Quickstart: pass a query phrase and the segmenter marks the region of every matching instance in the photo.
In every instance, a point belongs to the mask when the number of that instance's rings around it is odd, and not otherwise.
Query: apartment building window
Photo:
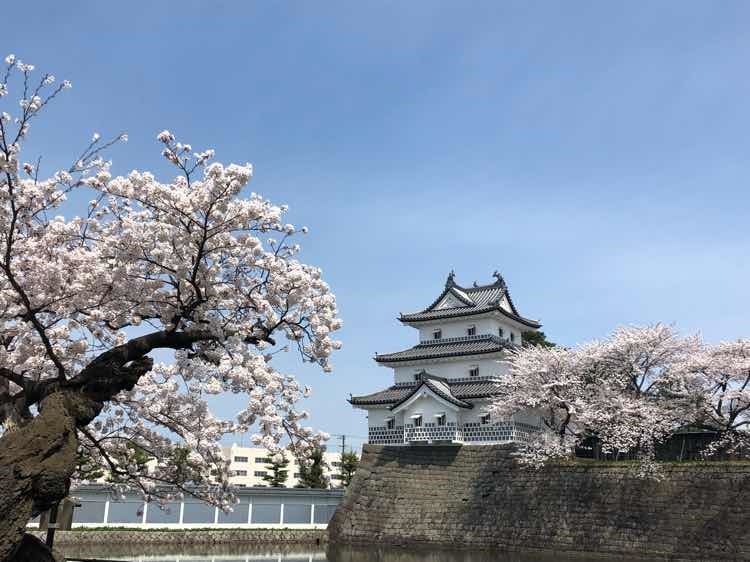
[[[422,415],[421,414],[412,416],[413,423],[414,427],[422,427]]]
[[[332,474],[331,477],[334,480],[342,480],[343,478],[341,474]]]
[[[243,463],[247,463],[249,459],[245,456],[235,456],[234,458],[234,462]]]
[[[479,367],[476,365],[472,365],[469,370],[469,376],[472,377],[478,377],[479,375]]]
[[[332,464],[331,465],[335,467],[339,467],[341,466],[341,462],[334,461],[330,463]]]
[[[437,415],[436,416],[436,420],[437,426],[445,426],[446,424],[446,414],[442,413]]]
[[[294,473],[293,476],[294,478],[299,479],[302,477],[301,473]]]
[[[245,488],[246,486],[246,484],[236,484],[234,485],[240,488]]]
[[[490,415],[488,412],[487,414],[483,414],[480,418],[480,422],[482,425],[486,425],[490,423]]]
[[[267,472],[265,471],[254,471],[254,476],[257,477],[263,477],[267,475]]]
[[[467,329],[467,336],[472,336],[476,335],[476,326],[474,325],[470,325]]]
[[[442,331],[441,329],[437,329],[433,331],[433,339],[437,340],[442,339]]]
[[[393,418],[388,418],[386,421],[386,428],[390,430],[396,429],[395,428],[395,419]]]
[[[247,470],[237,470],[233,472],[235,476],[247,476],[248,473]]]
[[[255,459],[255,463],[269,464],[271,463],[271,459],[268,457],[256,457]]]

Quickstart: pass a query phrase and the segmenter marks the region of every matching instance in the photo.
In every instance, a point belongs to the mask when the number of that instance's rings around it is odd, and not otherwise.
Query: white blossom
[[[220,440],[235,432],[253,432],[253,441],[277,452],[286,438],[297,456],[320,444],[325,437],[300,424],[308,415],[298,410],[299,401],[310,393],[290,375],[277,370],[267,358],[290,344],[303,358],[329,372],[331,354],[342,346],[333,333],[341,326],[335,298],[319,269],[297,260],[298,247],[290,241],[296,228],[283,220],[286,207],[276,205],[257,194],[243,195],[243,189],[253,177],[251,164],[202,164],[215,154],[209,149],[192,155],[190,145],[183,143],[178,156],[174,135],[166,130],[158,135],[166,157],[180,169],[177,178],[163,182],[150,172],[137,170],[115,177],[94,146],[69,168],[38,179],[17,176],[20,165],[29,176],[35,171],[31,164],[19,164],[23,139],[0,154],[0,166],[5,172],[0,179],[0,228],[6,233],[0,271],[0,319],[3,335],[0,362],[45,388],[54,389],[56,380],[95,375],[90,365],[114,349],[132,344],[130,328],[138,326],[138,334],[157,335],[154,350],[168,349],[174,358],[150,365],[143,356],[114,365],[123,372],[142,367],[132,388],[126,386],[105,402],[102,413],[77,436],[94,465],[107,466],[118,494],[134,486],[150,499],[159,497],[158,483],[167,482],[194,492],[225,509],[231,508],[233,500]],[[222,393],[244,396],[245,405],[237,415],[223,419],[212,414],[207,396]],[[17,403],[0,394],[0,426],[10,421]],[[77,217],[65,205],[69,195],[89,203],[85,217]],[[39,111],[50,97],[43,93],[24,101],[23,109]],[[29,114],[21,114],[19,128],[27,127]],[[148,468],[137,462],[141,456],[152,459]],[[270,236],[282,241],[269,250]],[[66,80],[54,92],[70,86]]]

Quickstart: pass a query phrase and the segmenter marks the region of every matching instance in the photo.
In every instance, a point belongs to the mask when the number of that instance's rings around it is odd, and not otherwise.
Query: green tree
[[[299,464],[300,476],[298,483],[295,487],[299,488],[312,488],[323,489],[328,488],[328,480],[324,472],[327,465],[323,457],[323,449],[317,447],[310,455],[308,459],[300,460]]]
[[[341,468],[342,484],[345,488],[349,485],[359,465],[359,458],[354,450],[342,453],[341,460]]]
[[[547,348],[551,348],[556,346],[556,344],[547,340],[545,333],[541,331],[531,330],[522,333],[522,345],[525,347],[532,347],[541,346]]]
[[[263,476],[263,480],[269,483],[270,486],[276,488],[282,488],[286,486],[284,485],[288,478],[288,472],[287,468],[290,462],[282,455],[282,459],[279,463],[272,459],[270,464],[266,465],[266,469],[270,472]]]

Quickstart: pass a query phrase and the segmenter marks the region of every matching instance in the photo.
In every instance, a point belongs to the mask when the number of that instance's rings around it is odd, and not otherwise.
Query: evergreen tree
[[[282,459],[279,463],[272,459],[270,464],[265,467],[271,473],[263,475],[263,480],[269,483],[270,486],[276,488],[282,488],[286,486],[284,485],[288,478],[288,471],[287,469],[289,462],[283,455]]]
[[[535,347],[540,346],[546,348],[551,348],[556,346],[556,344],[547,340],[544,332],[535,330],[531,330],[522,333],[522,343],[523,347]]]
[[[312,488],[323,489],[328,488],[328,480],[324,472],[327,465],[324,460],[323,455],[323,448],[315,448],[307,460],[299,462],[300,476],[297,488]]]
[[[342,486],[347,487],[350,483],[359,465],[359,458],[354,450],[342,453],[341,460],[341,466]]]

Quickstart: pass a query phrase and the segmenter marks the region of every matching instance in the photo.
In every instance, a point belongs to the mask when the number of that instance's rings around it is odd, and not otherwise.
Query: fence
[[[73,527],[108,527],[159,528],[292,528],[321,529],[326,527],[344,493],[343,489],[320,490],[315,489],[253,488],[240,489],[237,493],[239,501],[229,513],[191,497],[186,496],[183,500],[173,502],[161,508],[157,502],[146,503],[138,495],[126,496],[124,500],[114,498],[105,487],[87,486],[72,491],[71,495],[78,499],[80,506],[74,510]]]
[[[397,426],[393,429],[378,426],[370,427],[368,440],[370,444],[397,445],[406,445],[419,442],[431,443],[436,442],[471,443],[493,443],[528,442],[540,431],[540,427],[516,421],[482,424],[478,422],[470,422],[460,425],[450,421],[444,426],[439,426],[434,423],[427,423],[422,426],[416,427],[411,424],[404,426]]]

